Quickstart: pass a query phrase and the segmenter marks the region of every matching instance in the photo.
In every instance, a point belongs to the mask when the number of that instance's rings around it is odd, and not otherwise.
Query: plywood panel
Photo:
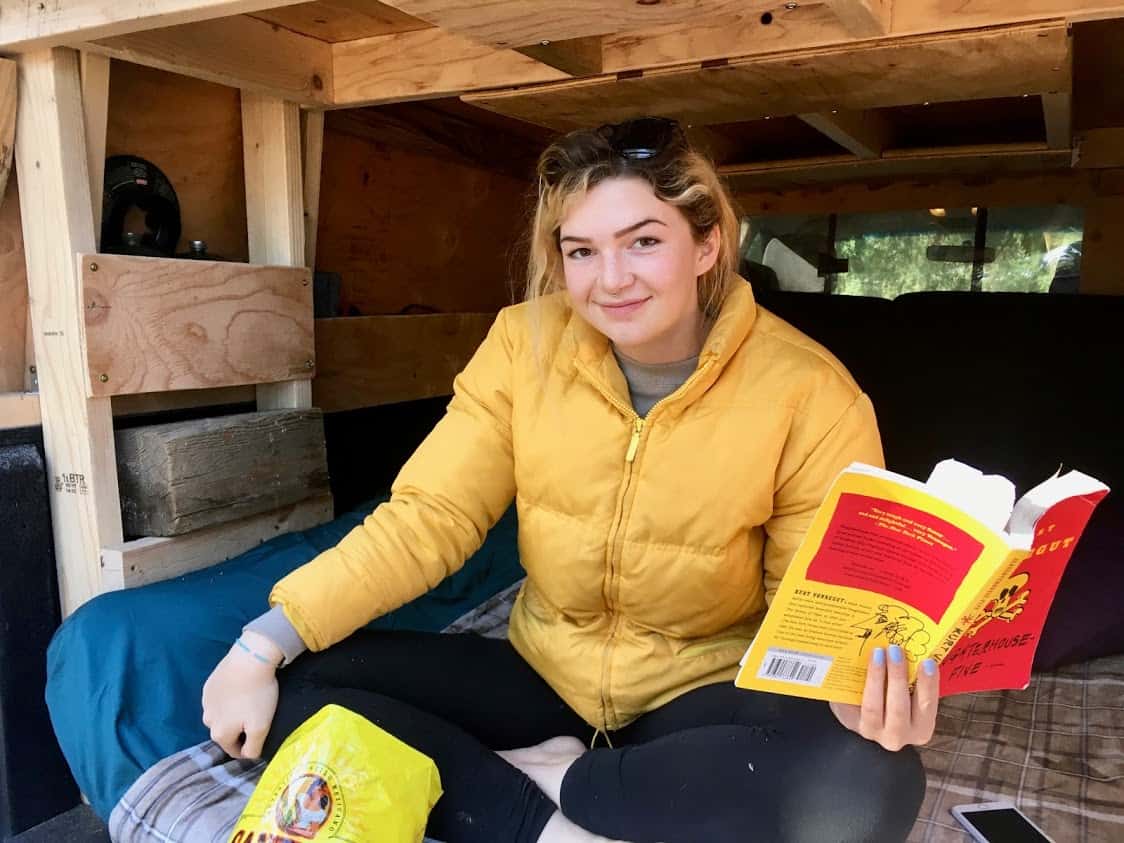
[[[958,101],[1069,90],[1070,78],[1069,43],[1064,25],[1044,24],[966,34],[927,36],[871,42],[852,49],[833,47],[740,60],[716,67],[658,71],[632,78],[600,77],[596,79],[533,86],[509,92],[467,95],[466,101],[519,118],[562,130],[652,113],[675,117],[687,123],[708,124],[747,120],[772,115],[838,110],[858,110],[929,101]]]
[[[968,28],[992,26],[1003,23],[1058,18],[1073,20],[1120,16],[1124,11],[1124,3],[1102,0],[1007,0],[900,0],[893,5],[893,32],[908,33],[931,31],[940,25],[946,28]]]
[[[679,23],[706,16],[753,10],[759,13],[769,10],[775,3],[770,0],[667,0],[639,3],[634,0],[493,0],[484,7],[476,0],[392,0],[395,7],[416,17],[433,23],[450,32],[461,34],[481,43],[502,47],[518,47],[546,40],[565,40],[666,24]]]
[[[433,25],[373,0],[321,0],[255,13],[254,17],[327,42],[337,42],[429,28]]]
[[[409,307],[449,312],[494,311],[511,302],[509,279],[523,275],[514,247],[523,233],[531,183],[436,152],[430,154],[408,146],[408,138],[381,141],[369,133],[356,137],[337,125],[336,112],[328,112],[326,123],[316,269],[341,273],[342,279],[341,304],[344,313],[367,315],[397,313]]]
[[[79,256],[91,394],[100,396],[236,385],[307,378],[313,361],[312,298],[309,269],[302,267],[264,267],[231,262],[193,261],[97,254]]]
[[[240,101],[238,90],[133,64],[114,61],[111,72],[109,116],[106,145],[106,154],[136,154],[153,162],[165,172],[176,191],[180,203],[183,226],[180,250],[186,250],[186,243],[194,239],[206,240],[210,254],[234,260],[248,260]]]
[[[14,177],[9,179],[0,207],[0,394],[24,389],[27,362],[25,353],[28,318],[28,293],[17,183]]]
[[[358,317],[317,320],[316,338],[319,367],[313,386],[314,405],[328,412],[401,402],[451,394],[454,378],[468,362],[494,321],[495,313],[459,313],[431,315]]]

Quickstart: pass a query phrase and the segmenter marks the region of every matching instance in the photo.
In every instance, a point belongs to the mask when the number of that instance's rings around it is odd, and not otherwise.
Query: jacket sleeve
[[[309,648],[319,651],[344,638],[373,619],[394,610],[436,586],[440,581],[460,569],[513,500],[515,491],[511,424],[513,351],[509,331],[509,310],[501,313],[465,369],[455,379],[453,396],[444,416],[403,467],[392,486],[391,497],[334,546],[279,581],[270,593],[270,605],[279,605]],[[367,446],[379,447],[376,439]]]
[[[816,512],[839,473],[853,462],[857,461],[880,467],[884,466],[882,447],[873,407],[867,395],[859,392],[840,415],[828,415],[827,430],[810,419],[798,424],[785,446],[777,472],[772,515],[764,525],[765,534],[764,557],[766,604],[770,605],[782,578],[812,521]]]

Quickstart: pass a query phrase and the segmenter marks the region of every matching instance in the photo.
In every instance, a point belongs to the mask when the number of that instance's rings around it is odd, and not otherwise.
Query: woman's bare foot
[[[530,777],[553,802],[556,806],[560,806],[560,792],[562,781],[568,769],[587,749],[581,741],[574,737],[564,736],[550,739],[535,746],[499,752],[497,754]]]

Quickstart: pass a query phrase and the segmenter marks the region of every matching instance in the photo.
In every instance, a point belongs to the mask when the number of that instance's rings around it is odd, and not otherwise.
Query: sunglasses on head
[[[614,124],[607,124],[600,127],[599,131],[606,139],[614,152],[629,160],[644,161],[656,158],[670,149],[686,147],[686,139],[680,124],[675,120],[657,117],[645,117]]]

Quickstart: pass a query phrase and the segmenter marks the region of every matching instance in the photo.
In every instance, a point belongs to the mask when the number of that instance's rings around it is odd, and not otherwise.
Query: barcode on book
[[[771,647],[765,653],[756,677],[816,687],[821,687],[834,658],[816,654]]]

